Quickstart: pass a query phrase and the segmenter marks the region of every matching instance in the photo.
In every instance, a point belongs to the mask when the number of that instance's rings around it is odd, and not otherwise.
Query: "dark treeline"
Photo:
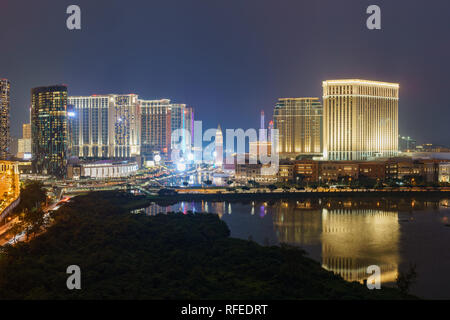
[[[46,232],[29,241],[3,247],[0,257],[0,299],[7,299],[394,299],[411,298],[390,287],[371,291],[359,283],[348,283],[338,276],[321,268],[320,264],[306,257],[302,250],[288,246],[263,247],[253,242],[229,238],[229,228],[215,214],[174,214],[151,216],[128,213],[129,208],[136,199],[129,194],[116,192],[97,192],[76,197],[53,214],[53,221]],[[68,290],[66,286],[68,265],[78,265],[81,269],[81,290]]]

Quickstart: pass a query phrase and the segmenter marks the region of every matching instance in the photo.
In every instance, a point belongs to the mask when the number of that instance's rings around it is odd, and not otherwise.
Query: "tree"
[[[27,240],[31,234],[33,237],[38,233],[39,233],[43,226],[45,226],[45,222],[44,218],[45,212],[40,208],[36,209],[34,209],[30,211],[29,211],[24,215],[23,220],[25,227],[25,229]]]
[[[360,175],[358,179],[359,181],[359,185],[362,187],[369,189],[373,189],[377,184],[377,180],[364,175]]]
[[[423,176],[419,175],[405,175],[402,180],[408,186],[415,186],[424,184],[424,180]]]
[[[8,230],[8,235],[12,237],[13,237],[13,241],[14,243],[17,241],[16,236],[23,232],[25,228],[25,226],[24,222],[19,220],[20,221],[15,222],[14,221],[12,225]]]
[[[276,186],[272,184],[270,185],[268,185],[267,188],[272,192],[277,189],[277,186]]]
[[[297,174],[295,178],[295,183],[299,186],[303,187],[305,183],[306,176],[302,174]]]
[[[15,213],[26,212],[40,207],[42,203],[44,203],[47,199],[45,190],[42,183],[37,181],[28,181],[30,180],[24,182],[23,186],[21,189],[21,196],[19,204],[14,211]]]
[[[415,264],[411,264],[410,263],[409,268],[406,272],[399,272],[398,276],[396,280],[396,284],[398,288],[402,293],[407,294],[408,294],[410,289],[413,284],[415,284],[417,277],[416,266]]]
[[[27,241],[30,235],[35,235],[40,232],[41,228],[45,225],[45,221],[44,217],[45,213],[42,209],[42,205],[47,199],[45,190],[42,183],[37,181],[26,181],[21,189],[21,196],[19,205],[14,210],[14,215],[19,219],[14,224],[9,233],[16,235],[25,230],[27,239]]]

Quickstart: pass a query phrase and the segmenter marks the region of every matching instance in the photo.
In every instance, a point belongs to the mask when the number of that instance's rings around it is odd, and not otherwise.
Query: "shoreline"
[[[426,190],[422,191],[344,191],[322,192],[264,192],[228,193],[211,193],[207,194],[193,193],[179,193],[175,195],[167,196],[147,196],[146,198],[151,201],[169,201],[173,202],[184,201],[226,201],[259,200],[299,199],[317,198],[326,197],[391,197],[395,198],[400,197],[426,197],[437,198],[450,197],[450,191],[431,191]]]

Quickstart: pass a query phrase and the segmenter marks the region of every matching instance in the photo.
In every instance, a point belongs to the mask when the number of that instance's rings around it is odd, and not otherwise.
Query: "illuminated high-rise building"
[[[140,119],[140,109],[137,95],[133,94],[121,95],[110,94],[106,95],[80,96],[69,97],[68,102],[69,108],[68,112],[70,143],[70,155],[79,157],[129,158],[140,154],[140,128],[141,124]]]
[[[398,112],[399,84],[355,79],[354,79],[349,80],[331,80],[323,82],[323,92],[324,114],[323,118],[324,134],[324,158],[330,160],[364,160],[375,157],[390,157],[398,155]]]
[[[185,128],[190,132],[191,142],[191,148],[193,144],[194,132],[194,111],[193,107],[186,107],[185,112]]]
[[[268,125],[267,132],[268,141],[271,141],[272,135],[272,131],[274,128],[274,124],[273,120],[270,120]]]
[[[138,96],[134,94],[130,94],[126,95],[114,95],[114,106],[109,114],[110,126],[109,133],[113,140],[113,156],[117,158],[127,158],[141,154],[140,153],[140,136],[141,128],[140,109],[138,101]]]
[[[27,123],[29,124],[23,124],[22,129],[22,138],[25,139],[31,139],[31,123]]]
[[[37,173],[53,175],[59,177],[64,177],[66,173],[66,166],[67,162],[66,157],[68,141],[67,118],[67,87],[63,85],[55,85],[57,86],[41,87],[35,88],[31,90],[31,115],[32,137],[33,171]]]
[[[216,167],[221,168],[223,163],[223,135],[222,130],[220,124],[219,125],[216,131],[215,140],[214,163]]]
[[[193,110],[183,104],[172,104],[169,99],[151,100],[140,99],[134,94],[123,95],[115,94],[106,94],[108,95],[74,96],[68,98],[68,118],[71,156],[81,157],[106,158],[130,158],[138,155],[153,156],[155,152],[169,155],[171,148],[171,134],[174,130],[185,128],[192,132],[193,124]]]
[[[403,136],[399,136],[399,143],[398,148],[399,146],[399,151],[405,152],[409,152],[415,150],[416,148],[417,141],[414,139],[408,136],[407,137]]]
[[[279,137],[278,142],[278,150],[280,158],[294,158],[299,155],[321,155],[322,151],[322,106],[318,98],[280,98],[277,103],[274,110],[274,128],[278,130]]]
[[[193,109],[185,105],[187,104],[170,104],[171,112],[171,126],[172,132],[178,129],[186,130],[183,135],[181,144],[183,153],[188,150],[190,145],[192,145],[193,129]],[[190,140],[189,138],[187,135],[190,135]],[[174,141],[171,142],[174,143]]]
[[[0,79],[0,159],[7,159],[9,151],[10,137],[10,84],[9,80],[5,79]]]
[[[109,157],[113,155],[113,149],[109,147],[113,145],[114,140],[110,140],[109,131],[110,133],[110,122],[109,115],[110,111],[114,106],[114,97],[107,95],[97,95],[93,96],[76,96],[68,98],[68,115],[70,150],[70,155],[77,157]]]
[[[261,110],[260,123],[260,129],[265,129],[265,117],[264,110]]]
[[[161,99],[159,100],[139,100],[141,113],[141,154],[144,156],[153,156],[154,152],[159,152],[167,156],[169,154],[171,145],[171,137],[172,123],[170,103],[170,99]]]
[[[23,126],[22,131],[23,131],[21,139],[18,139],[18,148],[17,157],[23,159],[30,159],[31,157],[32,148],[31,137],[31,124],[23,124]]]

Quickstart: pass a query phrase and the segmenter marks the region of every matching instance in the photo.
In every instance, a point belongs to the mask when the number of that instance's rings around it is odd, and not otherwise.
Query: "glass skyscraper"
[[[55,85],[57,86],[41,87],[35,88],[31,90],[31,115],[32,137],[32,148],[33,158],[32,163],[34,172],[42,174],[49,174],[60,178],[65,176],[67,160],[66,158],[68,139],[67,116],[67,87],[63,85]]]

